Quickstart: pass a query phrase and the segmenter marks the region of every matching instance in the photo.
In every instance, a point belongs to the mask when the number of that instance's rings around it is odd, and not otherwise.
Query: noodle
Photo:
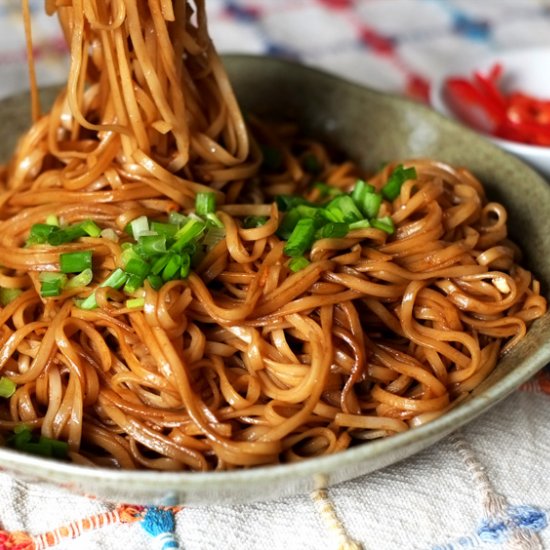
[[[334,154],[320,143],[301,138],[291,126],[243,118],[222,65],[208,36],[203,2],[144,0],[49,0],[47,10],[58,15],[72,54],[67,84],[48,113],[40,115],[35,80],[32,76],[34,122],[1,174],[0,227],[0,288],[10,293],[0,309],[0,375],[16,384],[15,392],[0,405],[0,435],[13,446],[13,430],[23,424],[46,439],[68,442],[68,458],[76,464],[166,470],[221,470],[292,461],[337,452],[363,440],[400,433],[443,414],[490,375],[500,357],[519,342],[531,322],[546,313],[546,301],[531,273],[519,266],[519,250],[507,238],[506,209],[486,199],[482,186],[469,171],[424,158],[402,163],[416,175],[404,180],[395,197],[382,200],[377,219],[391,221],[392,231],[366,223],[315,240],[298,270],[293,270],[280,229],[289,216],[273,200],[280,194],[304,197],[309,205],[325,204],[318,181],[324,182],[331,193],[348,193],[364,175],[351,161],[336,162]],[[204,238],[209,243],[194,251],[190,274],[156,284],[145,278],[137,288],[105,283],[125,266],[135,220],[143,218],[164,224],[175,213],[196,221],[196,195],[213,192],[219,208],[212,218],[219,227]],[[44,283],[59,275],[61,256],[92,251],[93,273],[65,276],[62,291],[44,296]],[[92,220],[98,231],[59,243],[32,241],[33,227],[41,224],[53,231]],[[369,178],[374,193],[382,191],[402,165],[394,161]],[[261,223],[246,225],[249,216],[264,217]],[[276,163],[269,160],[274,150],[281,156]]]

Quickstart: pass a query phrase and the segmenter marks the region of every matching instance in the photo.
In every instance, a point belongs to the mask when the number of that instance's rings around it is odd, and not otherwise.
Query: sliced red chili
[[[485,74],[479,71],[474,72],[472,80],[456,77],[447,79],[444,88],[445,98],[449,106],[458,117],[471,126],[481,131],[495,135],[502,138],[537,145],[550,146],[550,100],[539,99],[519,91],[506,95],[499,89],[499,83],[503,70],[502,64],[495,63]]]
[[[451,109],[463,120],[472,126],[484,132],[493,133],[498,129],[505,117],[505,112],[501,108],[488,98],[473,84],[465,79],[451,78],[446,81],[444,90],[445,98]]]

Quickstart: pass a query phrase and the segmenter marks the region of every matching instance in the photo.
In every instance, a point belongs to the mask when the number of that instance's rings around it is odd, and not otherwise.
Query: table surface
[[[170,508],[120,506],[24,484],[0,472],[0,550],[26,550],[53,547],[60,549],[237,548],[310,549],[450,549],[476,548],[533,550],[550,547],[550,458],[550,372],[544,371],[501,404],[449,438],[410,459],[383,470],[314,494],[246,505]],[[427,100],[430,83],[460,56],[477,58],[497,50],[550,45],[550,1],[534,0],[207,0],[210,31],[220,52],[260,53],[293,58],[370,86]],[[27,87],[23,30],[18,0],[0,0],[0,98]],[[39,82],[44,85],[62,81],[67,69],[66,49],[55,21],[42,13],[42,1],[31,0]]]

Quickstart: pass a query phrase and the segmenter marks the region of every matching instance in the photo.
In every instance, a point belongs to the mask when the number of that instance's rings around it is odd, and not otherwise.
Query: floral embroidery
[[[70,523],[66,525],[39,535],[31,535],[21,531],[9,532],[0,530],[0,550],[43,550],[57,545],[64,539],[71,539],[79,537],[86,532],[114,524],[139,522],[143,529],[152,536],[159,550],[170,550],[180,548],[174,536],[175,528],[175,514],[183,508],[176,506],[151,507],[127,505],[119,505],[114,510],[102,513]]]
[[[469,548],[476,548],[486,545],[501,545],[507,542],[512,542],[513,537],[517,536],[519,530],[520,534],[538,533],[548,526],[548,514],[543,510],[536,507],[525,505],[519,505],[517,506],[509,506],[503,517],[495,518],[486,518],[482,520],[474,535],[470,536],[463,536],[450,543],[435,546],[432,550],[455,550]]]

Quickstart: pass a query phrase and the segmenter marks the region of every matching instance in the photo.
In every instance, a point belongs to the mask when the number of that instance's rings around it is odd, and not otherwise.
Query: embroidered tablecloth
[[[60,549],[141,549],[156,548],[211,549],[313,549],[362,548],[372,550],[415,549],[550,549],[550,372],[544,371],[497,407],[459,432],[405,462],[326,490],[276,501],[237,506],[177,507],[138,507],[126,502],[117,506],[37,486],[28,486],[0,472],[0,549],[26,550],[53,547]],[[504,49],[550,44],[550,2],[532,0],[207,0],[211,33],[220,51],[258,53],[291,57],[379,89],[402,93],[422,100],[428,97],[430,82],[460,55],[474,57]],[[0,0],[0,98],[27,87],[23,30],[19,0]],[[66,50],[55,20],[43,14],[42,0],[33,0],[33,28],[39,80],[42,85],[62,81],[67,67]]]

